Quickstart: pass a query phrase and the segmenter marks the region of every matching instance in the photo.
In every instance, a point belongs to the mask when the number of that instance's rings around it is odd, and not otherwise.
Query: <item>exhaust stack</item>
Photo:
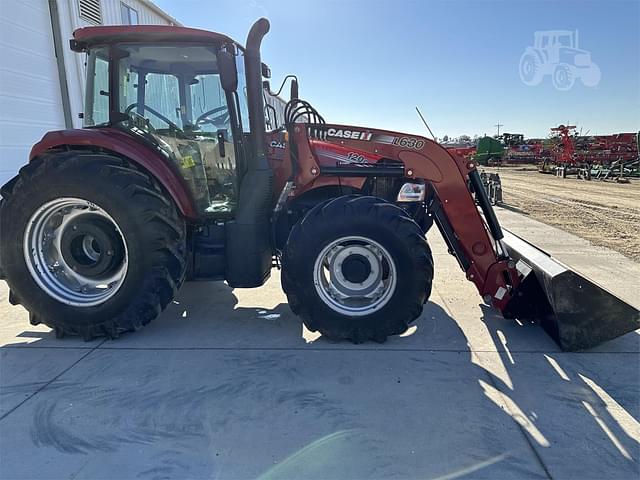
[[[248,34],[244,56],[251,139],[251,147],[247,153],[247,169],[241,180],[236,218],[226,224],[226,249],[227,255],[226,280],[231,287],[253,288],[262,285],[270,275],[273,252],[270,241],[270,217],[273,204],[272,186],[273,182],[273,174],[268,164],[265,151],[265,122],[263,110],[261,61],[260,56],[260,47],[263,38],[269,30],[268,19],[262,18],[255,22]]]
[[[246,78],[248,108],[249,112],[249,121],[253,146],[253,158],[248,161],[255,161],[255,167],[260,169],[268,168],[265,153],[265,128],[264,107],[262,89],[262,74],[260,49],[262,40],[269,31],[270,27],[269,21],[265,18],[260,18],[252,26],[247,37],[246,48],[244,55]]]

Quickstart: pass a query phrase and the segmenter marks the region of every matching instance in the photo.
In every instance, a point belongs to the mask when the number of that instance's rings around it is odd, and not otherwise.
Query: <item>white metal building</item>
[[[21,166],[27,162],[30,149],[47,131],[68,128],[79,128],[82,124],[77,114],[83,110],[84,87],[84,56],[73,52],[69,48],[69,41],[75,28],[93,25],[138,24],[179,24],[176,20],[164,12],[149,0],[0,0],[0,186],[15,175]]]

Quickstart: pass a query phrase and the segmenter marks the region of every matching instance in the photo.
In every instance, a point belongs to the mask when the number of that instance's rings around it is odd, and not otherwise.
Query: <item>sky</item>
[[[447,136],[496,134],[496,124],[502,124],[501,132],[524,133],[526,137],[547,137],[550,127],[570,123],[586,134],[604,134],[638,131],[640,127],[640,0],[608,1],[529,1],[323,0],[155,0],[156,4],[184,25],[224,33],[243,44],[253,21],[262,16],[269,19],[272,29],[263,41],[262,58],[272,69],[272,89],[276,89],[286,74],[295,73],[300,81],[300,97],[312,103],[328,122],[387,129],[425,135],[426,131],[415,110],[418,105],[437,138]],[[579,30],[579,48],[591,52],[591,61],[599,66],[601,77],[596,86],[587,87],[579,80],[567,91],[557,90],[547,75],[538,86],[526,86],[519,76],[519,62],[526,48],[533,45],[534,31]]]

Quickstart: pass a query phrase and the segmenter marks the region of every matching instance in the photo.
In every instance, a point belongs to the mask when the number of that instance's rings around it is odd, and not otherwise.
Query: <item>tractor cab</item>
[[[83,126],[88,129],[111,127],[124,131],[157,150],[176,168],[190,193],[198,216],[221,218],[233,218],[238,206],[239,182],[247,167],[245,141],[250,133],[244,60],[244,48],[228,38],[218,34],[180,27],[105,27],[82,29],[75,32],[72,49],[87,52],[87,80]]]

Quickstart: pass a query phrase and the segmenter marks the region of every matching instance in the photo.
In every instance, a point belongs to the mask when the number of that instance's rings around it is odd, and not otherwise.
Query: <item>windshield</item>
[[[137,127],[150,131],[171,131],[187,137],[216,134],[222,129],[230,138],[231,127],[225,92],[222,88],[217,67],[214,47],[186,45],[182,46],[144,45],[118,45],[116,53],[121,58],[118,63],[118,111],[123,115],[114,123],[133,122]],[[90,127],[109,124],[109,105],[108,48],[94,48],[89,55],[87,78],[87,92],[85,104],[84,127]]]
[[[216,134],[223,129],[228,139],[231,134],[231,128],[225,93],[222,88],[217,67],[214,47],[186,45],[182,46],[142,45],[119,46],[120,53],[123,57],[119,62],[119,111],[124,114],[123,121],[133,121],[154,130],[167,132],[172,131],[184,136],[207,135]]]

